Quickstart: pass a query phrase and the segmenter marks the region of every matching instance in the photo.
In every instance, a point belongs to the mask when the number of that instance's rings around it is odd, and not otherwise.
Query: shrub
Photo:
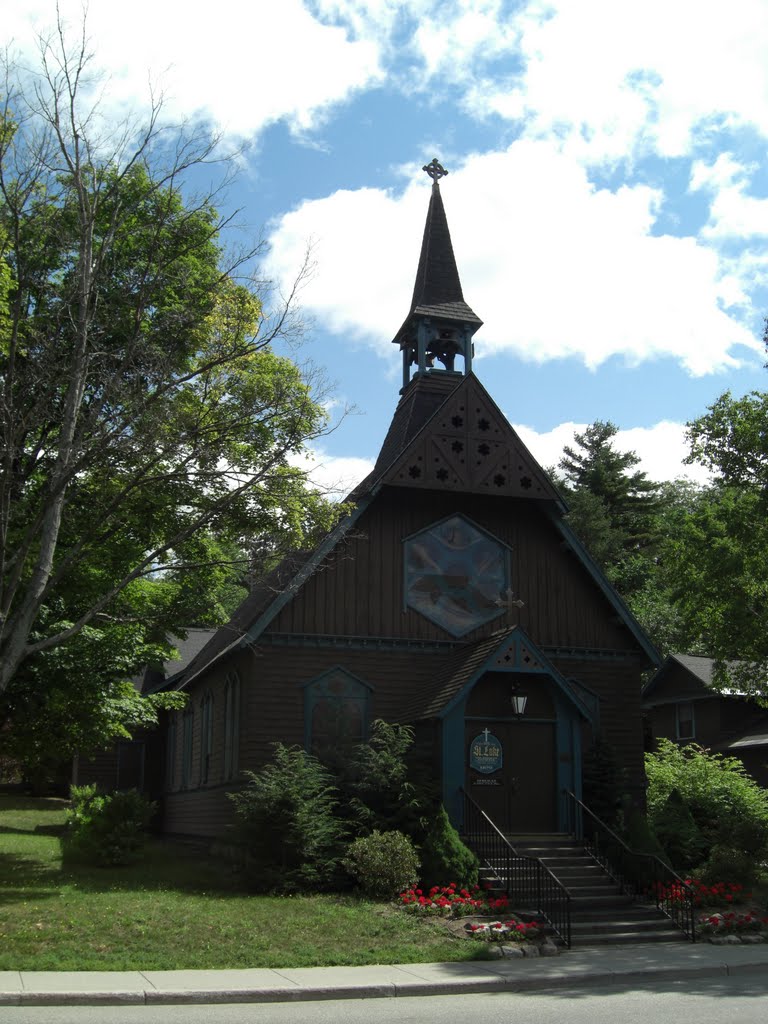
[[[479,863],[477,857],[462,841],[458,833],[451,823],[443,805],[440,804],[434,816],[427,826],[426,837],[420,846],[421,874],[421,881],[424,888],[437,884],[441,880],[446,878],[455,879],[459,886],[470,889],[477,884]]]
[[[365,894],[374,898],[394,898],[399,893],[415,884],[418,878],[419,863],[415,847],[409,838],[399,831],[381,832],[374,830],[370,835],[358,838],[349,847],[343,864]]]
[[[155,805],[135,790],[122,791],[104,795],[98,794],[96,785],[71,788],[71,807],[67,814],[65,834],[62,838],[63,860],[107,866],[128,864],[138,859],[145,838],[144,831],[155,810]]]
[[[374,830],[385,831],[399,830],[413,836],[418,827],[422,801],[409,778],[408,754],[414,742],[414,730],[409,726],[393,724],[377,719],[372,725],[370,736],[366,742],[357,745],[350,760],[342,785],[347,803],[345,810],[353,829],[363,835]]]
[[[680,869],[688,869],[699,863],[707,849],[707,842],[678,790],[673,788],[657,815],[655,832],[658,839],[673,865]]]
[[[336,876],[345,827],[334,815],[337,794],[332,775],[317,759],[300,748],[276,744],[273,760],[257,773],[245,772],[249,780],[243,791],[227,794],[235,806],[240,835],[246,850],[246,880],[251,888],[261,891],[295,892],[329,888]]]
[[[678,791],[709,848],[723,844],[759,859],[768,849],[768,794],[747,773],[738,759],[708,752],[694,744],[681,748],[668,740],[661,740],[656,753],[646,755],[646,773],[649,781],[648,798],[649,819],[654,830],[663,829],[663,816],[668,798],[674,788]]]
[[[617,825],[620,816],[622,796],[624,789],[625,774],[619,766],[614,748],[602,739],[598,737],[585,754],[583,774],[583,801],[602,821],[612,828]]]
[[[757,879],[757,867],[753,858],[749,855],[728,845],[718,845],[713,847],[707,860],[695,873],[702,882],[711,886],[722,879],[726,879],[741,886],[751,886]]]

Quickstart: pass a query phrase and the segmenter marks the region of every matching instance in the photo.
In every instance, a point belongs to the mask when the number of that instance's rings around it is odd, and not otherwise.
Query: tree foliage
[[[709,752],[693,744],[682,748],[668,740],[661,740],[657,752],[646,755],[646,773],[648,780],[648,814],[652,825],[657,832],[669,831],[671,823],[668,816],[670,795],[685,811],[686,842],[691,842],[689,816],[694,820],[696,833],[703,837],[703,848],[709,850],[720,844],[759,858],[768,850],[768,794],[749,776],[740,760]],[[698,853],[702,844],[697,840],[694,852]]]
[[[71,640],[89,626],[101,631],[110,623],[149,621],[159,597],[140,581],[163,578],[179,599],[162,596],[163,621],[182,628],[185,601],[211,569],[210,537],[233,549],[249,536],[302,541],[332,524],[336,511],[309,490],[294,458],[328,426],[316,380],[273,350],[272,343],[298,330],[293,294],[270,311],[244,268],[256,251],[228,260],[221,239],[222,222],[210,196],[195,200],[184,187],[185,172],[211,159],[215,142],[203,135],[162,127],[155,107],[144,125],[99,126],[97,111],[84,107],[81,93],[89,59],[84,43],[71,52],[62,34],[42,44],[40,71],[31,75],[8,66],[0,125],[0,694],[25,663]],[[158,643],[160,629],[140,641]]]
[[[614,424],[598,420],[575,436],[576,447],[566,446],[558,468],[565,474],[559,482],[569,504],[568,521],[581,541],[622,595],[628,598],[643,586],[648,556],[656,538],[654,526],[659,508],[659,485],[649,480],[644,472],[633,469],[640,461],[634,452],[619,452],[612,441],[619,429]]]

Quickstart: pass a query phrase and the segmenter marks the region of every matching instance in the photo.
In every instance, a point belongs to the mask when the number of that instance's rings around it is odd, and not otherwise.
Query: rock
[[[547,939],[539,946],[539,955],[545,957],[556,956],[560,953],[557,947],[551,940]]]
[[[521,947],[524,957],[536,957],[540,956],[539,947],[535,945],[526,943]]]
[[[727,940],[731,936],[710,936],[709,941],[711,944],[720,945],[726,944]]]
[[[754,944],[763,943],[764,940],[762,936],[758,934],[743,934],[741,937],[741,942],[747,944]]]
[[[512,958],[522,958],[524,955],[522,948],[517,944],[505,944],[500,947],[505,957]]]
[[[740,944],[740,936],[731,934],[724,937],[723,940],[724,944]]]
[[[494,944],[489,944],[487,949],[488,959],[499,959],[504,957],[504,953],[503,949],[500,945]]]

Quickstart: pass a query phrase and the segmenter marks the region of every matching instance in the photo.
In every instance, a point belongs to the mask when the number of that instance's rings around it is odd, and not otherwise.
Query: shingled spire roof
[[[410,314],[420,314],[455,320],[480,326],[482,322],[465,301],[453,250],[446,216],[438,182],[434,180],[432,187],[432,192],[427,215],[411,305]]]

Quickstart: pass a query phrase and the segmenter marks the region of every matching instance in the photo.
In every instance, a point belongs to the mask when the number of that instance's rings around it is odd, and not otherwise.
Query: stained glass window
[[[508,548],[490,535],[461,516],[452,516],[408,538],[405,543],[405,605],[414,609],[454,636],[459,637],[502,614],[505,606],[504,597],[510,585]]]
[[[368,720],[368,706],[370,687],[345,670],[337,667],[305,687],[305,716],[306,746],[309,751],[331,767],[338,768],[353,745],[366,739]]]

